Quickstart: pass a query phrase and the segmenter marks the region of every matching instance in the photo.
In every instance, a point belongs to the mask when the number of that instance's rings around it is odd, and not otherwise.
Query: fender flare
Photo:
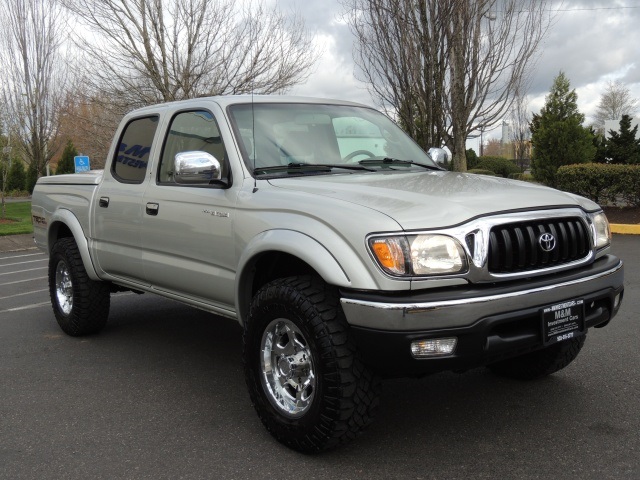
[[[336,258],[320,243],[315,239],[303,233],[292,230],[269,230],[256,235],[247,245],[239,259],[235,283],[236,301],[236,309],[239,321],[243,324],[251,299],[251,287],[249,279],[253,265],[262,253],[273,252],[280,252],[295,256],[306,263],[317,272],[324,281],[332,285],[346,287],[351,286],[351,280]]]
[[[57,224],[63,224],[70,230],[77,245],[79,250],[84,267],[90,279],[96,281],[101,281],[94,267],[89,251],[88,242],[83,229],[78,219],[70,210],[64,209],[59,209],[54,212],[49,221],[49,228],[47,236],[47,247],[49,254],[55,241],[57,229]]]

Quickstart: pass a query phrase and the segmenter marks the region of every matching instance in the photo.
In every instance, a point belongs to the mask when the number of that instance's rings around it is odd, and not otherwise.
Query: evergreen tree
[[[35,163],[29,164],[26,174],[25,189],[31,194],[40,175],[41,175]]]
[[[75,173],[75,162],[74,157],[78,155],[77,149],[76,149],[71,140],[68,140],[59,162],[56,169],[56,175],[70,173]]]
[[[532,158],[532,173],[537,180],[551,186],[556,186],[556,173],[558,168],[563,165],[591,162],[595,158],[596,148],[593,143],[593,135],[588,129],[582,126],[585,116],[578,111],[576,91],[570,89],[570,82],[562,71],[554,80],[549,94],[545,97],[545,103],[539,114],[533,114],[531,125],[533,153]]]
[[[7,184],[7,191],[18,190],[26,190],[26,174],[25,170],[24,165],[19,159],[13,158],[11,166],[8,173]]]
[[[624,114],[621,119],[619,133],[610,129],[610,136],[606,143],[606,155],[611,163],[624,164],[640,164],[640,139],[636,139],[636,135],[638,130],[638,124],[631,130],[631,116]]]

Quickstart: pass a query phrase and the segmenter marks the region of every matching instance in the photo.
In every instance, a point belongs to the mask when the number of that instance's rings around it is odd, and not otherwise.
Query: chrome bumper
[[[516,289],[510,284],[501,284],[480,290],[473,290],[468,288],[452,289],[444,293],[414,295],[401,299],[392,298],[386,299],[374,298],[370,300],[366,298],[366,294],[356,294],[344,293],[341,299],[342,306],[348,322],[354,326],[391,331],[419,331],[467,327],[484,318],[557,303],[571,299],[580,298],[599,291],[621,289],[623,285],[624,271],[623,263],[615,257],[608,256],[587,267],[549,280],[532,279],[529,283],[520,282]]]

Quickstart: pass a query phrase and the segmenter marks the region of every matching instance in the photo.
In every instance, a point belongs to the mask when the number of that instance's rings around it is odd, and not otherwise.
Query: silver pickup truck
[[[599,206],[584,198],[529,183],[443,170],[387,117],[372,109],[354,103],[302,98],[249,96],[198,99],[146,107],[127,114],[117,129],[104,171],[40,178],[33,193],[32,212],[36,244],[50,255],[48,274],[54,315],[64,332],[74,336],[95,334],[107,323],[111,293],[126,290],[155,293],[237,321],[243,326],[243,360],[250,398],[267,429],[281,442],[299,451],[312,452],[336,446],[354,437],[373,420],[382,376],[413,376],[485,366],[500,375],[529,380],[548,375],[568,365],[578,354],[591,327],[604,327],[618,311],[623,295],[623,263],[610,253],[610,227]]]

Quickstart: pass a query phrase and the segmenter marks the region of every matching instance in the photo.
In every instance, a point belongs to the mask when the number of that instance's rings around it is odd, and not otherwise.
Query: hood
[[[275,186],[359,205],[378,211],[394,219],[404,230],[413,230],[450,227],[463,223],[473,218],[498,213],[559,207],[579,207],[588,211],[598,210],[598,205],[581,197],[531,183],[480,175],[451,172],[384,172],[271,179],[270,183]]]

